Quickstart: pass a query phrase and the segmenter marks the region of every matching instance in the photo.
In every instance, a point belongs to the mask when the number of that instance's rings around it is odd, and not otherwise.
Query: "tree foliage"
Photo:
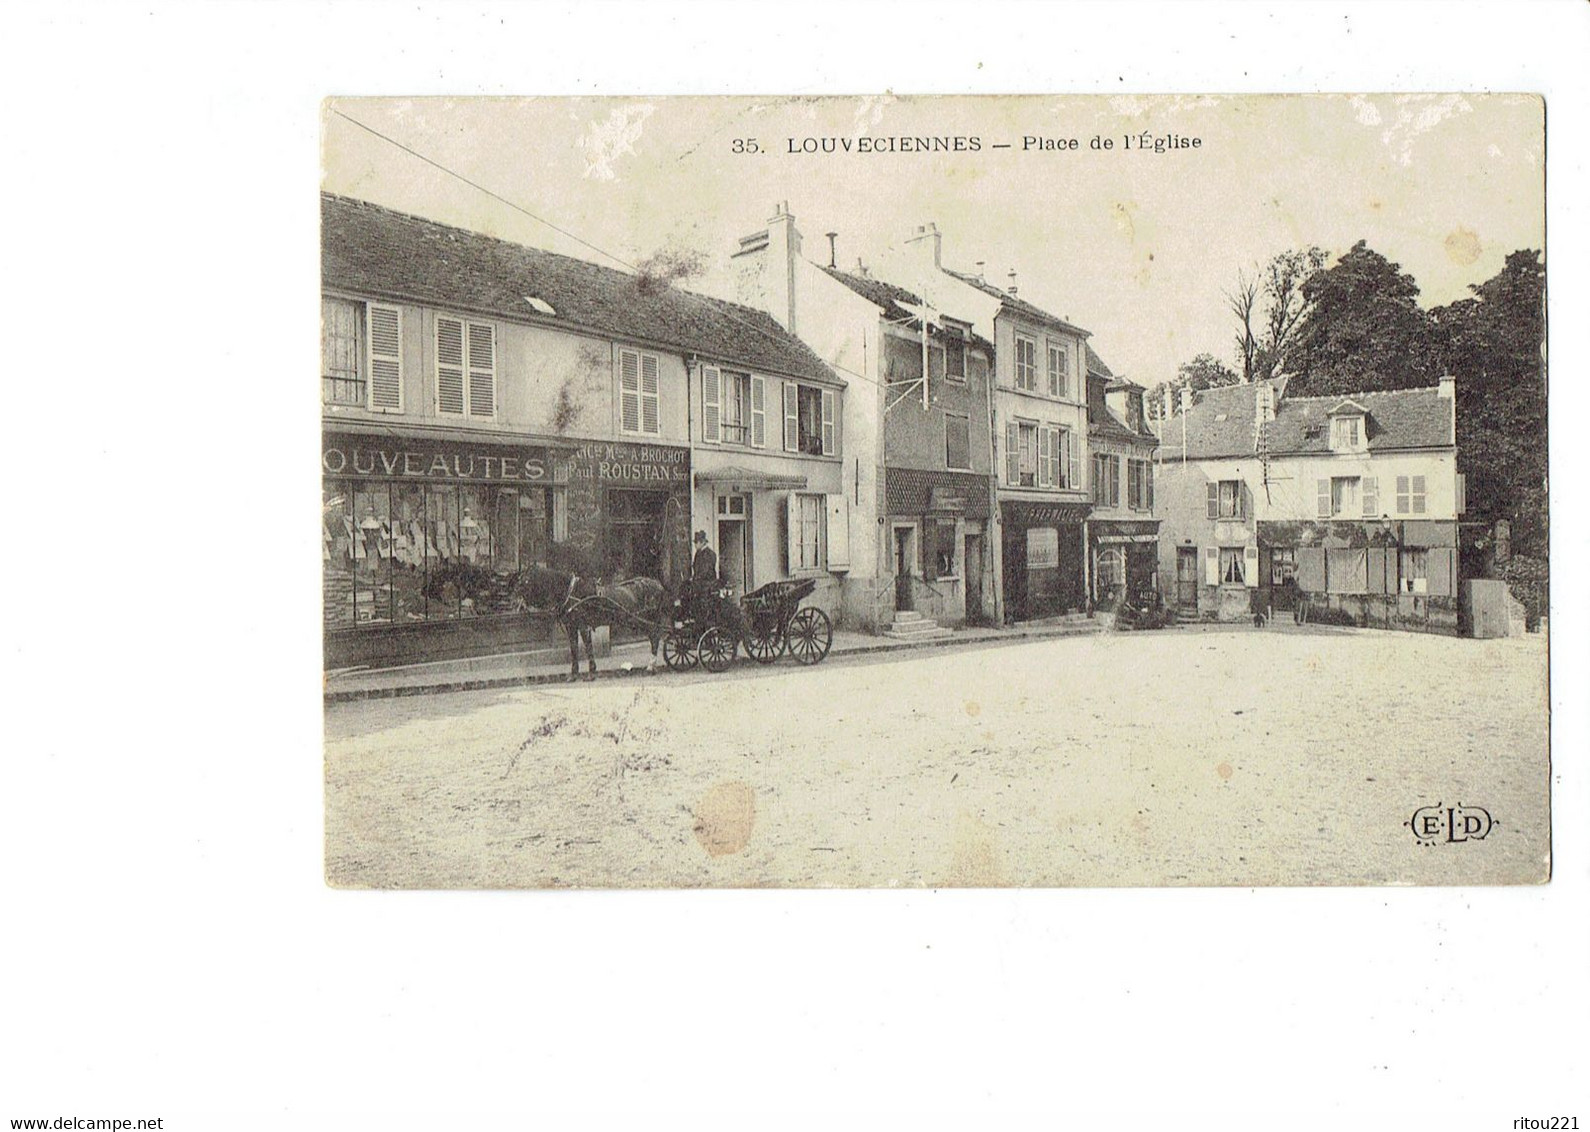
[[[1145,394],[1145,410],[1149,420],[1163,420],[1165,413],[1165,399],[1168,391],[1171,401],[1171,417],[1179,414],[1180,390],[1186,387],[1196,392],[1215,387],[1237,384],[1241,379],[1239,375],[1210,353],[1201,353],[1191,360],[1179,366],[1176,379],[1168,382],[1160,382]]]
[[[1295,395],[1321,395],[1433,385],[1440,368],[1434,355],[1436,339],[1432,317],[1418,306],[1419,289],[1413,278],[1361,240],[1333,266],[1312,272],[1301,283],[1301,299],[1306,308],[1296,323],[1293,340],[1282,362],[1292,376],[1291,392]]]
[[[1457,380],[1459,466],[1467,478],[1469,519],[1510,519],[1515,553],[1545,557],[1547,550],[1547,414],[1544,348],[1545,322],[1545,271],[1539,251],[1522,250],[1511,253],[1497,276],[1470,288],[1471,296],[1430,312],[1439,361]]]

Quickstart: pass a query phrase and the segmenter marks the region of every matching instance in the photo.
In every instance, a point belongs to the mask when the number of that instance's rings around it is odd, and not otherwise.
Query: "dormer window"
[[[1335,452],[1359,452],[1365,450],[1367,437],[1366,424],[1366,409],[1351,400],[1345,400],[1330,411],[1330,447]]]

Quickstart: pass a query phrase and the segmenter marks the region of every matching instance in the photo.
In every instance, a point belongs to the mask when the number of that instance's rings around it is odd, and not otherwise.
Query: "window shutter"
[[[660,386],[659,363],[658,356],[647,354],[641,356],[640,391],[641,413],[641,431],[654,435],[660,432]]]
[[[1409,476],[1397,476],[1395,480],[1396,496],[1396,509],[1399,514],[1407,514],[1410,508],[1409,491]]]
[[[849,498],[842,494],[828,494],[825,498],[827,518],[826,526],[827,564],[830,570],[847,569],[850,565]]]
[[[1373,476],[1366,476],[1363,480],[1362,490],[1363,508],[1363,514],[1365,518],[1377,518],[1380,511],[1378,495],[1378,478]]]
[[[765,381],[763,377],[753,375],[750,379],[751,391],[751,409],[752,443],[754,447],[762,448],[766,446],[765,399]]]
[[[1205,549],[1205,582],[1209,585],[1220,585],[1220,556],[1218,547],[1211,546]]]
[[[1207,519],[1215,519],[1219,518],[1219,482],[1212,481],[1207,484]]]
[[[401,312],[396,306],[367,304],[369,390],[368,407],[373,410],[402,411],[401,358]]]
[[[1459,472],[1455,478],[1455,514],[1461,515],[1466,513],[1466,476]]]
[[[702,426],[702,442],[715,444],[720,442],[720,399],[721,371],[715,366],[701,366],[701,373],[703,413]]]
[[[1007,481],[1010,486],[1018,486],[1020,481],[1019,429],[1017,424],[1008,422],[1005,432],[1006,447]]]
[[[1412,494],[1412,510],[1414,514],[1426,514],[1426,480],[1424,476],[1413,476],[1411,480]]]
[[[1068,471],[1068,486],[1074,489],[1082,489],[1080,470],[1080,452],[1081,446],[1077,437],[1068,433],[1067,455]]]
[[[1329,479],[1319,479],[1317,483],[1318,487],[1318,517],[1328,518],[1331,514],[1331,485]]]
[[[1056,428],[1053,434],[1051,444],[1051,457],[1054,466],[1051,477],[1053,484],[1058,487],[1067,487],[1064,474],[1065,463],[1063,463],[1062,448],[1069,446],[1070,435],[1067,430]]]
[[[494,327],[489,324],[468,323],[468,376],[469,416],[490,417],[495,416],[495,370]]]
[[[793,492],[788,492],[785,497],[784,503],[786,542],[786,573],[794,573],[800,562],[800,523],[799,496]]]
[[[1047,426],[1039,426],[1038,431],[1038,456],[1037,483],[1039,487],[1052,486],[1050,454],[1051,442],[1051,429]]]
[[[1259,554],[1257,545],[1251,544],[1244,547],[1244,582],[1250,588],[1257,587],[1259,575]]]
[[[798,387],[795,383],[783,382],[783,413],[784,417],[783,438],[783,446],[786,451],[795,452],[798,448]]]
[[[1147,510],[1152,511],[1154,506],[1153,466],[1151,462],[1145,461],[1143,465],[1143,471],[1145,486],[1145,501]]]
[[[438,413],[461,415],[465,413],[464,388],[464,333],[462,321],[438,316],[435,329],[436,341],[437,403]]]
[[[636,351],[620,350],[620,421],[622,432],[640,432],[641,424],[640,399],[640,356]]]
[[[822,416],[821,431],[822,454],[826,456],[837,454],[836,419],[836,393],[826,390],[821,393],[821,412]]]

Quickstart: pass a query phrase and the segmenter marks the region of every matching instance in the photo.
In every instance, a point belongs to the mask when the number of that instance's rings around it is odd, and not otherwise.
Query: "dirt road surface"
[[[1372,631],[1236,629],[1216,632],[1121,633],[974,649],[938,650],[801,669],[786,661],[771,669],[333,704],[326,711],[326,868],[336,886],[426,888],[493,887],[1453,884],[1540,882],[1549,874],[1546,646],[1542,637],[1482,642]],[[1496,821],[1485,839],[1420,845],[1407,823],[1417,806],[1482,805]]]

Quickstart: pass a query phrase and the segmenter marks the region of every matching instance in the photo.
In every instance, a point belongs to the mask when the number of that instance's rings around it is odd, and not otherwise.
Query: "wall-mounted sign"
[[[323,435],[322,466],[323,475],[339,477],[494,483],[559,482],[566,479],[546,448],[509,442],[501,445],[471,441],[450,441],[416,437],[376,437],[328,432]]]
[[[690,470],[689,448],[626,442],[589,442],[579,446],[571,456],[571,473],[576,479],[595,480],[603,483],[660,486],[666,487],[672,484],[688,485]]]

